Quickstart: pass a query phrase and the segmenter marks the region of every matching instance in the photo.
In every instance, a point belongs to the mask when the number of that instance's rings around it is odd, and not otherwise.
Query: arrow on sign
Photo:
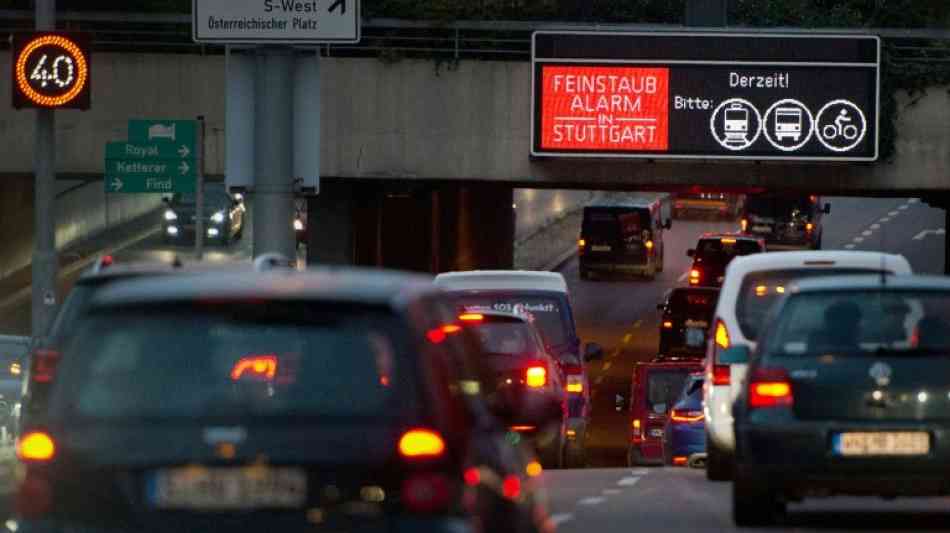
[[[115,177],[111,183],[112,187],[116,192],[121,191],[122,187],[123,189],[123,184],[122,180],[117,177]]]
[[[333,4],[332,3],[327,11],[331,13],[335,11],[337,7],[340,7],[340,13],[341,15],[346,13],[346,0],[336,0]]]
[[[179,148],[178,153],[182,158],[186,158],[190,153],[190,151],[187,146],[183,145]]]
[[[179,171],[181,175],[183,175],[187,174],[190,168],[187,162],[182,161],[178,168]]]

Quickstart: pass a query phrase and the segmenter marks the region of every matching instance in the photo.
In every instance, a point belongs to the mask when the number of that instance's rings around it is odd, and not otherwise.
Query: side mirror
[[[585,346],[584,357],[585,362],[587,362],[603,358],[603,349],[599,344],[591,342]]]
[[[694,257],[696,252],[695,249],[688,249],[686,255],[689,257]]]
[[[750,351],[748,346],[738,345],[726,349],[719,357],[719,362],[723,364],[747,364],[750,356]]]
[[[830,204],[828,203],[827,202],[824,206],[823,211],[824,214],[830,214],[831,208]]]
[[[672,220],[668,218],[663,225],[664,229],[670,230],[672,226]]]
[[[627,398],[623,395],[617,394],[615,397],[615,408],[616,412],[622,412],[626,410],[628,406]]]

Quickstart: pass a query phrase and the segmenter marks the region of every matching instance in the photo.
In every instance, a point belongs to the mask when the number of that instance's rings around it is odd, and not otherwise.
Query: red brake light
[[[466,485],[474,487],[480,484],[481,480],[481,475],[480,470],[476,467],[469,467],[464,471],[463,475],[463,479]]]
[[[423,429],[412,429],[404,434],[399,441],[399,449],[401,456],[409,458],[432,458],[441,456],[444,452],[445,448],[445,444],[440,434],[434,431]]]
[[[526,369],[526,378],[525,382],[528,387],[535,388],[544,387],[547,383],[547,371],[545,367],[541,366],[532,366]]]
[[[451,493],[449,481],[441,474],[428,473],[414,475],[404,480],[401,493],[402,501],[409,511],[420,513],[429,513],[444,510],[450,505]]]
[[[703,420],[704,416],[703,411],[687,411],[674,409],[671,413],[671,419],[673,422],[684,423],[688,423],[697,422]]]
[[[515,475],[510,475],[505,477],[502,483],[502,493],[504,497],[510,500],[515,500],[521,497],[521,481],[519,477]]]
[[[49,383],[53,380],[56,370],[61,358],[60,352],[50,349],[36,349],[33,355],[33,364],[31,372],[31,378],[33,382],[40,383]]]
[[[254,355],[240,358],[233,366],[231,373],[231,379],[237,381],[243,378],[248,378],[262,380],[272,380],[276,376],[278,361],[276,355]]]
[[[753,375],[749,382],[749,408],[760,408],[788,407],[793,405],[793,393],[787,372],[783,369],[759,369]]]
[[[731,384],[730,369],[729,365],[714,365],[713,376],[713,386],[727,386]]]
[[[441,328],[434,328],[436,329],[429,330],[426,334],[426,338],[433,344],[439,344],[445,341],[447,337],[445,331]]]

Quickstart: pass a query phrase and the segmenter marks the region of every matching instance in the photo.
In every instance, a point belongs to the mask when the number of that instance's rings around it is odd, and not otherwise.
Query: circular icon
[[[713,136],[720,145],[731,151],[740,151],[746,149],[756,142],[762,131],[762,118],[759,112],[752,103],[744,99],[738,98],[732,98],[721,103],[713,113],[710,122],[711,131]]]
[[[77,43],[63,35],[45,34],[26,42],[15,59],[14,74],[16,87],[23,96],[35,105],[46,107],[61,107],[75,100],[87,88],[89,77],[89,64],[85,54]]]
[[[783,99],[773,104],[765,113],[763,129],[764,135],[771,145],[782,151],[789,152],[798,150],[810,141],[814,128],[814,118],[808,108],[801,102],[794,99]]]
[[[827,148],[835,152],[846,152],[856,147],[865,137],[867,130],[867,120],[861,109],[854,103],[844,99],[839,99],[830,102],[820,109],[816,117],[814,126],[815,134],[820,142]]]

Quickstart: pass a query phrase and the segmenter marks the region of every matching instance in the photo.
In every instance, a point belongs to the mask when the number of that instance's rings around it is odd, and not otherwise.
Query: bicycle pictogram
[[[866,136],[868,125],[867,120],[862,110],[851,101],[840,99],[828,103],[816,114],[815,125],[815,133],[822,145],[833,152],[847,152],[858,146]]]

